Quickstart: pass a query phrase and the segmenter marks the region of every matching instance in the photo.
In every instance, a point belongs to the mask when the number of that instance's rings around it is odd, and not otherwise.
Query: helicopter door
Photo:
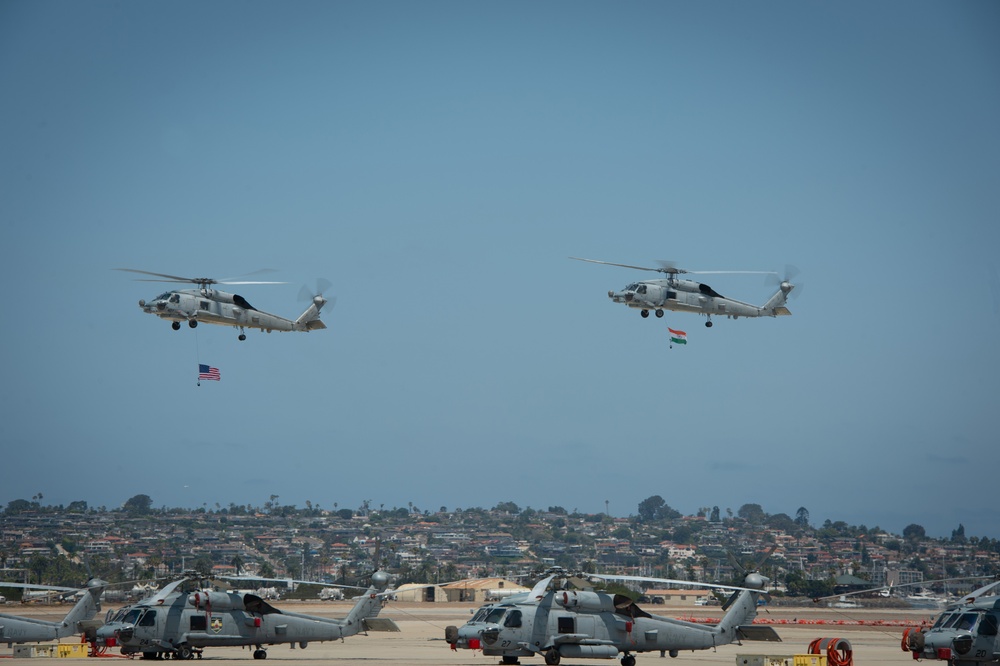
[[[153,644],[157,640],[156,631],[157,627],[156,616],[156,610],[150,609],[145,611],[136,623],[134,635],[141,645]]]
[[[664,288],[656,285],[648,285],[646,297],[647,302],[653,305],[661,305],[664,301]]]
[[[993,656],[995,652],[995,645],[1000,625],[1000,615],[996,611],[986,613],[981,617],[978,627],[974,634],[974,641],[971,652],[965,656],[978,660],[984,660]]]

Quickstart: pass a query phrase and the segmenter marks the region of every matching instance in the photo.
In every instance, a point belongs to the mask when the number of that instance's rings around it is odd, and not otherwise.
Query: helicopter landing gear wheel
[[[622,666],[635,666],[636,660],[635,656],[631,655],[626,655],[622,657],[621,662]]]
[[[664,316],[664,312],[662,309],[658,309],[654,312],[657,318],[661,318]]]
[[[172,329],[176,331],[180,329],[181,327],[180,322],[174,321],[171,325]]]
[[[645,309],[642,309],[640,313],[642,318],[648,318],[649,314],[649,311]]]
[[[238,340],[241,341],[245,341],[246,339],[246,335],[243,333],[242,333],[238,336]]]
[[[263,649],[259,648],[253,651],[253,659],[267,659],[267,652]]]
[[[176,658],[182,660],[187,660],[192,659],[193,655],[192,647],[187,643],[183,643],[178,645],[176,649]]]
[[[192,319],[188,321],[188,324],[191,329],[196,328],[198,324],[197,320]]]
[[[713,326],[713,322],[709,319],[705,324],[706,327],[710,328]]]
[[[504,655],[506,656],[502,656],[501,662],[503,665],[507,665],[514,666],[520,663],[517,656],[508,656]]]
[[[559,664],[561,656],[557,648],[550,648],[544,655],[544,661],[547,666],[555,666]]]

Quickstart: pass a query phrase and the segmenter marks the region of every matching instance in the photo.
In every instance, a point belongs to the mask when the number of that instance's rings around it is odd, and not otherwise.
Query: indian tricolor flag
[[[673,329],[668,327],[671,343],[686,344],[687,342],[686,332],[678,330]]]

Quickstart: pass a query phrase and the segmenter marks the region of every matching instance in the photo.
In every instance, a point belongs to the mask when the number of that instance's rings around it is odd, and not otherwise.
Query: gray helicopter
[[[639,309],[642,317],[647,318],[652,310],[658,319],[663,317],[665,310],[702,314],[707,317],[705,327],[712,327],[712,315],[724,316],[734,319],[741,317],[771,317],[792,315],[786,305],[787,297],[795,287],[790,281],[798,271],[788,266],[785,278],[778,278],[778,291],[763,304],[759,306],[724,297],[708,285],[696,281],[676,278],[680,274],[763,274],[777,277],[777,273],[765,271],[691,271],[676,267],[671,262],[662,262],[659,268],[643,267],[575,257],[571,259],[592,263],[663,273],[667,278],[630,283],[620,291],[609,290],[608,296],[613,302],[626,304],[630,308]]]
[[[15,587],[56,591],[64,595],[68,593],[76,593],[80,595],[79,599],[62,620],[57,622],[18,616],[12,614],[0,613],[0,643],[6,643],[9,648],[16,643],[32,643],[54,641],[70,636],[83,633],[100,625],[99,621],[91,622],[95,615],[101,609],[100,597],[108,583],[98,579],[90,579],[83,589],[53,586],[31,585],[2,582],[0,587]]]
[[[566,573],[557,571],[537,583],[531,591],[482,606],[464,626],[447,626],[445,636],[452,649],[481,649],[485,655],[500,656],[503,664],[518,664],[521,657],[542,656],[546,665],[555,666],[563,658],[620,658],[622,666],[635,666],[635,653],[657,651],[676,657],[680,651],[709,649],[742,640],[781,641],[772,627],[752,625],[767,579],[754,572],[747,575],[741,587],[694,583],[687,581],[626,576],[587,576],[602,580],[659,582],[736,590],[723,609],[727,611],[717,625],[705,625],[651,614],[641,609],[627,596],[594,591],[568,589]]]
[[[320,318],[320,310],[328,302],[322,293],[331,285],[326,280],[320,280],[315,294],[310,294],[304,287],[300,292],[300,298],[311,300],[310,306],[296,319],[292,320],[255,309],[243,296],[213,289],[210,285],[284,284],[280,282],[223,280],[208,278],[188,278],[128,268],[120,268],[116,270],[155,276],[162,279],[140,279],[136,281],[174,283],[199,285],[198,289],[175,290],[164,292],[150,301],[140,300],[139,305],[143,312],[171,321],[173,330],[179,330],[182,322],[187,322],[190,328],[196,328],[199,322],[232,327],[241,329],[238,339],[242,341],[246,339],[245,328],[258,329],[269,333],[273,331],[297,331],[306,332],[327,328]]]
[[[268,655],[263,645],[297,644],[304,649],[309,643],[338,640],[366,631],[400,631],[392,619],[378,618],[389,579],[387,573],[375,571],[371,583],[345,618],[326,618],[278,610],[256,595],[201,588],[182,592],[182,585],[199,582],[196,577],[188,577],[169,584],[153,596],[109,614],[106,623],[95,633],[98,647],[119,647],[124,655],[141,654],[143,658],[173,657],[179,659],[201,658],[202,648],[216,646],[254,646],[253,659],[264,659]]]
[[[902,638],[902,650],[912,653],[913,659],[938,660],[947,661],[950,666],[971,666],[979,664],[1000,662],[1000,581],[995,581],[966,595],[957,603],[945,609],[929,629],[907,629]]]

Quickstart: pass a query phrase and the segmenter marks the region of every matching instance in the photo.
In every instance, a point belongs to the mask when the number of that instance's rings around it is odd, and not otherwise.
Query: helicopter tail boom
[[[326,325],[319,318],[321,308],[327,303],[326,299],[321,296],[317,295],[312,300],[308,308],[296,319],[294,323],[296,330],[310,331],[315,330],[325,329]]]
[[[784,316],[791,315],[790,310],[785,306],[788,294],[796,287],[790,283],[785,281],[780,284],[779,290],[763,305],[761,309],[764,314],[771,316]]]
[[[718,644],[730,643],[741,637],[750,640],[781,641],[772,627],[770,632],[757,631],[762,627],[751,627],[753,621],[757,614],[757,601],[760,593],[748,590],[738,591],[727,612],[713,630],[719,637]]]

